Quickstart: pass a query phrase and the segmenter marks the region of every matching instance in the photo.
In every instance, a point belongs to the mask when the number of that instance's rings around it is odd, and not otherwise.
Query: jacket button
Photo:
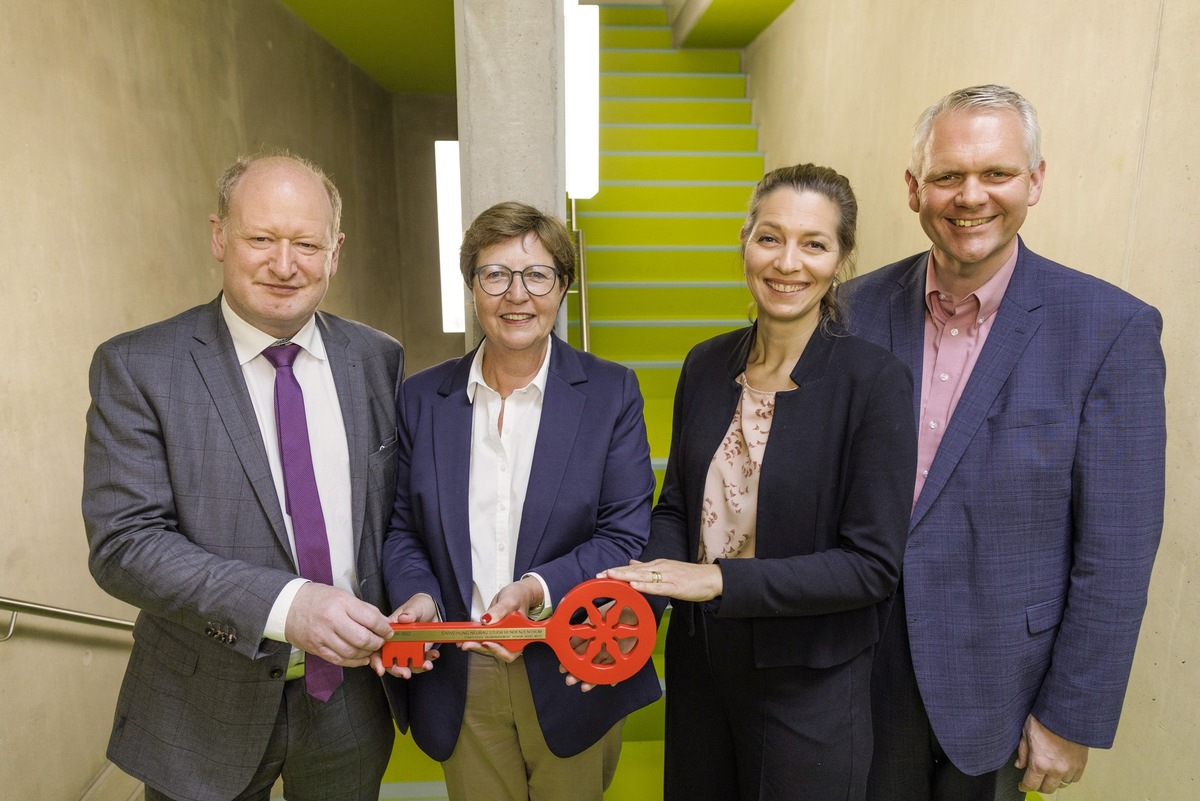
[[[269,672],[269,677],[272,679],[278,679],[284,676],[284,672],[281,668],[275,667],[277,668],[272,668]]]

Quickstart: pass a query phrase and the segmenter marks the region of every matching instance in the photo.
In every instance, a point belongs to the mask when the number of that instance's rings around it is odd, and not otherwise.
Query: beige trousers
[[[575,756],[563,759],[554,755],[547,746],[538,721],[523,658],[509,665],[489,656],[470,654],[466,711],[453,755],[443,763],[449,801],[602,801],[604,789],[612,782],[620,752],[623,720],[614,725],[597,743]]]

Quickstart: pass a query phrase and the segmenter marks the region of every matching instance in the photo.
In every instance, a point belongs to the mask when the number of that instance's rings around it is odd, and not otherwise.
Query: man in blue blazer
[[[1053,792],[1082,778],[1089,747],[1110,748],[1117,726],[1162,526],[1165,458],[1164,362],[1159,342],[1162,322],[1157,310],[1104,282],[1031,253],[1017,235],[1027,211],[1040,197],[1045,169],[1036,114],[1024,97],[1002,86],[978,86],[954,92],[927,110],[918,123],[906,179],[910,203],[932,243],[931,250],[880,269],[845,285],[852,332],[889,348],[907,362],[920,383],[913,411],[920,439],[917,481],[902,579],[876,662],[873,687],[876,742],[868,797],[874,801],[1020,799],[1025,791]]]

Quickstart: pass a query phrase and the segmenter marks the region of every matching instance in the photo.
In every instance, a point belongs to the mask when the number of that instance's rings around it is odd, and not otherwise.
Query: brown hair
[[[827,333],[831,331],[831,326],[843,324],[846,316],[844,308],[837,298],[836,289],[841,282],[853,275],[853,263],[852,256],[856,246],[856,232],[858,208],[857,201],[848,179],[830,168],[807,163],[774,169],[766,174],[755,187],[750,200],[748,214],[739,234],[741,252],[744,257],[747,238],[757,222],[763,200],[777,190],[787,188],[799,192],[814,192],[828,199],[839,211],[837,235],[841,267],[829,290],[821,299],[821,326]]]
[[[573,238],[562,221],[555,216],[546,214],[529,205],[515,201],[505,201],[494,205],[478,215],[465,232],[460,250],[460,270],[468,287],[472,286],[477,257],[486,248],[533,232],[550,254],[561,281],[568,287],[575,279],[576,253]]]

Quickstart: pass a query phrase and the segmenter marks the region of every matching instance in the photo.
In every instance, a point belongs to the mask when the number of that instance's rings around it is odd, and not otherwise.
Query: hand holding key
[[[644,597],[625,582],[609,579],[591,579],[570,590],[548,620],[535,622],[517,611],[487,626],[472,623],[392,623],[393,637],[382,648],[382,661],[385,666],[413,667],[425,661],[425,643],[481,641],[502,643],[511,652],[519,652],[529,643],[542,642],[550,646],[569,673],[591,684],[612,684],[633,676],[650,657],[655,643],[656,629],[652,610]],[[572,645],[572,637],[586,646],[578,651]],[[621,622],[622,611],[627,621],[632,613],[636,623]],[[601,610],[611,599],[614,603]]]

